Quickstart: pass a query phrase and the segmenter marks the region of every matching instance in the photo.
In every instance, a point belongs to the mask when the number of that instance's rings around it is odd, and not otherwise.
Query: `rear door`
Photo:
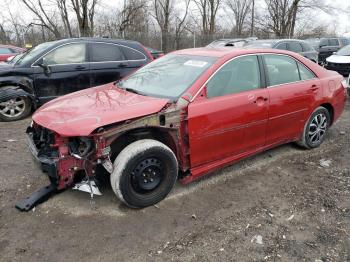
[[[119,45],[111,43],[89,43],[91,67],[90,65],[91,79],[91,86],[96,86],[112,82],[120,79],[128,74],[129,70],[129,66],[128,62],[123,53]]]
[[[260,74],[259,61],[257,55],[249,55],[236,58],[227,63],[213,75],[206,85],[206,96],[199,96],[188,106],[188,120],[191,168],[213,161],[240,154],[260,147],[264,145],[265,141],[266,126],[268,117],[268,92],[264,85],[263,75]]]
[[[299,137],[303,129],[306,120],[315,104],[315,101],[321,97],[321,83],[314,73],[304,65],[290,56],[282,55],[269,54],[264,56],[263,54],[268,85],[269,99],[270,99],[269,118],[267,128],[266,144],[271,145],[289,141]]]
[[[45,102],[53,98],[90,87],[90,65],[88,61],[87,43],[81,42],[71,43],[62,45],[52,50],[33,64],[34,69],[35,87],[37,95],[40,98],[41,102]],[[49,68],[48,72],[38,65],[43,64]]]

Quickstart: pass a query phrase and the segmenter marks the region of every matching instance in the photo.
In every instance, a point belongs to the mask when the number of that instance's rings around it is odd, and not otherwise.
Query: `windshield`
[[[346,46],[340,49],[336,54],[342,56],[350,56],[350,45],[349,45],[347,46]]]
[[[171,54],[156,60],[140,69],[124,80],[117,83],[118,87],[126,90],[144,95],[171,99],[176,100],[199,78],[201,74],[207,70],[216,60],[217,58],[200,56],[182,55]]]
[[[55,43],[53,42],[45,42],[47,43],[43,43],[29,50],[25,53],[17,60],[16,61],[16,65],[21,65],[26,63],[30,61],[43,51]]]
[[[24,54],[25,53],[20,53],[22,54],[19,54],[13,57],[8,63],[9,64],[16,64],[16,63]]]

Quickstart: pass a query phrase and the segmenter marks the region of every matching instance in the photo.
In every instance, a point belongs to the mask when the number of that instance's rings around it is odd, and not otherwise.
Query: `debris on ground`
[[[261,245],[263,244],[262,236],[260,235],[256,235],[252,237],[254,238],[251,239],[251,243],[255,243]]]
[[[286,221],[290,221],[294,218],[294,214],[291,215],[291,216],[286,219]]]
[[[320,162],[320,166],[325,167],[330,167],[330,166],[332,162],[332,160],[328,160],[322,159],[318,162]]]

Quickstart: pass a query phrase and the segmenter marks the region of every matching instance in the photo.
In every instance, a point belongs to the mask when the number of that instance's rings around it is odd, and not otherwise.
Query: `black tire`
[[[149,139],[144,139],[132,143],[122,150],[114,162],[114,168],[110,179],[113,190],[120,200],[130,207],[135,208],[141,208],[153,205],[165,198],[170,192],[176,183],[178,171],[178,165],[177,160],[173,152],[165,145],[155,140]]]
[[[7,122],[15,121],[20,120],[25,118],[31,113],[32,107],[32,102],[30,98],[26,97],[15,97],[17,98],[10,99],[6,101],[0,103],[0,121]],[[10,103],[10,101],[14,101],[12,102],[15,103],[21,102],[20,109],[22,110],[18,110],[14,111],[14,115],[12,117],[10,111],[6,110],[7,106],[4,105],[4,103]]]
[[[331,122],[330,112],[324,107],[318,107],[311,115],[306,124],[300,141],[297,142],[297,144],[307,149],[317,148],[321,145],[324,140]]]

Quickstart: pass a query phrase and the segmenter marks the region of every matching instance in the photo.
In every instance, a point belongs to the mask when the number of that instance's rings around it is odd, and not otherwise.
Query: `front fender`
[[[18,97],[26,97],[30,98],[33,102],[35,101],[34,96],[33,94],[29,93],[22,88],[23,87],[15,86],[6,86],[8,87],[4,87],[0,88],[0,102],[8,101],[10,99]]]
[[[1,77],[0,80],[0,102],[6,101],[8,100],[19,96],[26,97],[30,98],[35,106],[36,104],[34,91],[33,84],[33,80],[27,77],[6,76],[8,77]]]

